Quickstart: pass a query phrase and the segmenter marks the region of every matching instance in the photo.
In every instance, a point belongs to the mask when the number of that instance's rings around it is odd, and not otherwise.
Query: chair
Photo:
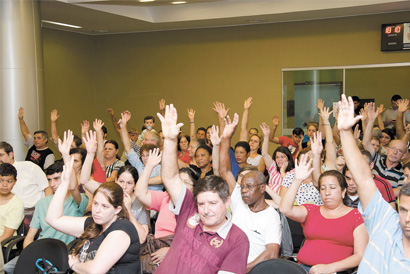
[[[5,239],[1,242],[1,246],[2,250],[4,263],[6,263],[12,259],[20,254],[23,248],[23,243],[25,238],[24,233],[24,224],[23,221],[17,230],[16,236],[12,236]]]
[[[47,259],[49,261],[60,271],[65,271],[69,269],[68,260],[68,252],[67,247],[65,243],[56,239],[46,238],[44,239],[36,240],[25,248],[21,253],[15,268],[14,273],[19,274],[36,273],[36,261],[41,258]]]
[[[281,259],[271,259],[262,262],[256,265],[249,273],[250,274],[306,274],[307,272],[299,265],[293,262],[287,260]]]

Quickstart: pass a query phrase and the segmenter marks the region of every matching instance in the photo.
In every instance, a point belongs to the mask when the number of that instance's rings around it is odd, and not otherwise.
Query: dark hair
[[[299,151],[299,153],[297,155],[297,160],[299,161],[301,156],[308,153],[310,150],[311,152],[311,147],[309,146]]]
[[[180,143],[182,139],[182,138],[186,138],[187,142],[188,140],[188,145],[190,141],[191,140],[189,136],[185,134],[182,134],[182,133],[178,135],[178,144],[177,148],[179,152],[180,150],[181,152]]]
[[[408,184],[405,184],[401,187],[398,198],[399,200],[402,195],[406,196],[410,196],[410,183],[406,183]]]
[[[261,147],[263,143],[263,139],[264,137],[258,134],[252,134],[249,139],[248,142],[249,144],[251,139],[251,138],[255,136],[258,137],[259,141],[259,146],[257,150],[257,153],[260,154],[261,154]]]
[[[123,203],[123,190],[119,184],[112,182],[106,182],[108,183],[101,184],[95,191],[93,195],[95,197],[97,193],[101,192],[105,197],[110,204],[115,208],[121,206],[122,208],[118,214],[118,218],[122,218],[129,219],[129,215]],[[88,240],[95,238],[100,235],[103,229],[101,225],[97,224],[92,220],[91,224],[87,227],[83,233],[79,238],[79,240],[77,244],[73,250],[73,254],[77,255],[84,244]]]
[[[12,165],[8,163],[4,163],[0,165],[0,176],[13,176],[15,181],[16,179],[17,181],[17,172],[16,168]]]
[[[227,202],[226,201],[229,196],[229,186],[221,177],[213,175],[208,175],[210,176],[206,176],[198,181],[193,190],[193,194],[195,198],[196,203],[197,201],[197,196],[201,193],[210,191],[218,194],[218,195],[222,200],[223,202]]]
[[[84,162],[87,155],[87,151],[83,148],[72,148],[69,153],[70,155],[75,154],[80,154],[81,156],[81,164],[82,166]]]
[[[109,140],[104,144],[104,148],[106,144],[112,144],[116,147],[114,148],[117,149],[119,148],[118,143],[114,140]]]
[[[75,144],[78,149],[82,144],[82,139],[76,135],[74,135],[73,141]]]
[[[360,98],[357,96],[353,96],[351,97],[353,102],[360,102]]]
[[[410,169],[410,162],[408,163],[403,166],[403,170],[407,168]]]
[[[196,142],[200,145],[197,147],[202,146],[206,145],[206,141],[204,139],[200,139],[194,138],[189,142]]]
[[[199,127],[196,132],[197,133],[200,131],[204,131],[206,134],[206,129],[203,127]]]
[[[194,187],[195,187],[197,181],[199,180],[200,176],[195,170],[189,167],[184,167],[179,170],[179,173],[184,173],[188,175],[192,182]]]
[[[385,134],[389,135],[389,136],[391,140],[391,141],[395,139],[395,131],[392,129],[390,128],[386,128],[382,130],[382,133],[386,133]]]
[[[285,154],[288,159],[288,165],[285,171],[285,172],[289,172],[290,170],[294,169],[294,163],[292,155],[290,151],[287,147],[281,146],[274,151],[272,158],[275,162],[276,164],[276,156],[277,152],[281,152],[281,153]],[[281,172],[280,171],[280,169],[277,164],[277,171]]]
[[[347,189],[347,183],[345,178],[343,174],[342,175],[339,171],[333,170],[328,170],[330,171],[326,171],[320,175],[319,180],[319,184],[318,182],[319,187],[319,191],[320,191],[322,178],[330,176],[336,178],[342,191],[345,191],[343,190]],[[346,195],[343,200],[343,204],[345,204],[346,206],[347,196],[348,195]]]
[[[205,144],[206,145],[201,145],[197,148],[195,152],[195,157],[196,155],[196,154],[199,149],[205,149],[211,157],[212,155],[212,148]]]
[[[47,140],[46,144],[48,142],[48,133],[46,131],[42,130],[37,130],[39,131],[35,131],[34,134],[34,135],[38,134],[42,134],[42,138],[45,139],[47,139]]]
[[[304,135],[304,133],[303,129],[302,129],[298,127],[296,128],[294,128],[293,132],[292,130],[292,135],[298,135],[296,136],[303,135]]]
[[[104,126],[102,126],[101,129],[105,135],[106,134],[108,133],[108,132],[106,127]]]
[[[235,151],[237,147],[243,147],[246,151],[248,153],[250,152],[250,148],[249,143],[244,141],[241,141],[237,143],[236,144],[234,148]]]
[[[145,121],[149,120],[153,120],[153,123],[155,123],[155,118],[152,116],[148,116],[144,117],[144,120],[143,120],[145,124]]]
[[[402,99],[402,97],[401,96],[396,94],[397,95],[393,95],[391,98],[391,101],[396,101]]]
[[[117,178],[118,180],[121,174],[126,172],[130,173],[134,180],[134,184],[136,184],[139,178],[138,172],[137,172],[136,168],[130,165],[123,165],[119,170],[117,176]]]
[[[258,129],[256,128],[250,128],[248,132],[249,134],[252,129],[256,130],[257,133],[259,133]]]
[[[361,150],[361,153],[364,157],[365,155],[365,159],[366,161],[369,165],[373,162],[373,158],[370,152],[366,150]]]
[[[6,152],[5,153],[9,155],[11,151],[12,153],[13,151],[13,147],[8,143],[3,141],[1,142],[0,143],[0,149],[2,149]]]
[[[46,175],[52,175],[56,173],[61,173],[63,172],[63,168],[64,164],[62,160],[58,160],[48,167],[45,172]]]

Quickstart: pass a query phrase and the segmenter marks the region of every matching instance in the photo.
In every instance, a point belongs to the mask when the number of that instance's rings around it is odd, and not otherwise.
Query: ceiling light
[[[51,24],[62,26],[73,28],[83,28],[80,26],[73,25],[57,22],[45,20],[42,20],[42,22],[46,23]]]
[[[179,4],[184,4],[187,2],[185,1],[173,1],[175,2],[171,2],[171,4],[176,4],[174,5]]]
[[[139,0],[139,2],[153,2],[156,0]]]

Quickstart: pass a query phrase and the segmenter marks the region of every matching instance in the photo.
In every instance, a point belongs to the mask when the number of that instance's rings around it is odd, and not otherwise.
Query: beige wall
[[[357,65],[364,64],[410,62],[410,52],[380,52],[380,31],[382,23],[403,22],[410,18],[410,12],[333,19],[237,27],[96,36],[89,36],[47,29],[43,29],[45,70],[46,113],[57,107],[61,114],[58,129],[73,128],[79,135],[79,123],[84,119],[104,118],[109,132],[114,130],[104,110],[110,106],[118,113],[128,108],[133,114],[131,125],[141,129],[143,116],[156,114],[159,99],[165,98],[168,103],[174,103],[179,111],[180,119],[185,125],[182,130],[188,134],[188,121],[185,109],[193,107],[196,111],[196,126],[206,126],[217,123],[216,114],[212,111],[213,101],[225,102],[231,109],[230,113],[242,112],[244,99],[252,95],[254,99],[249,121],[249,127],[256,127],[263,121],[269,122],[273,113],[281,113],[281,98],[282,68],[295,67]],[[367,96],[373,91],[363,85],[359,91]],[[381,101],[386,101],[386,94],[376,94]],[[156,129],[161,128],[157,122]]]

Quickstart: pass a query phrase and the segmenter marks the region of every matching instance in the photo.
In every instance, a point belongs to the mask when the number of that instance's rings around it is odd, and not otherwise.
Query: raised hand
[[[213,125],[210,134],[211,132],[211,136],[210,139],[213,146],[215,146],[219,145],[221,141],[221,137],[219,135],[219,128],[220,127]]]
[[[82,124],[81,125],[81,132],[83,136],[86,132],[88,132],[90,125],[88,120],[84,120]]]
[[[160,112],[161,112],[165,111],[165,107],[166,103],[165,104],[165,99],[161,99],[159,102],[159,106]]]
[[[225,109],[225,105],[222,103],[216,101],[214,104],[214,106],[213,110],[217,112],[220,119],[224,119],[227,115],[227,114],[230,109],[231,108]]]
[[[171,105],[167,105],[165,109],[165,116],[163,116],[159,113],[157,113],[157,115],[160,120],[162,124],[162,129],[163,135],[165,139],[170,139],[174,140],[177,139],[180,129],[183,125],[183,123],[178,123],[177,125],[177,119],[178,117],[176,108],[175,108],[172,103]]]
[[[359,124],[357,124],[354,129],[354,137],[357,141],[360,137],[361,132],[359,128]]]
[[[58,141],[58,147],[61,154],[65,155],[69,155],[69,154],[73,140],[74,137],[71,130],[69,130],[64,132],[64,138],[62,142],[60,138]]]
[[[322,117],[323,123],[328,123],[329,121],[330,114],[334,112],[332,111],[329,112],[329,107],[325,107],[318,110],[321,110],[319,111],[319,115]]]
[[[316,107],[320,110],[324,108],[324,101],[322,99],[318,99],[318,101],[316,105]]]
[[[314,155],[318,155],[320,156],[323,149],[322,139],[322,135],[320,131],[318,131],[313,135],[313,138],[314,139],[310,138],[311,146],[311,150]]]
[[[112,117],[114,117],[114,110],[110,108],[109,108],[105,110],[107,111],[107,113]]]
[[[336,163],[336,167],[338,171],[342,172],[343,169],[345,165],[345,158],[343,156],[339,156],[338,158],[337,156]]]
[[[20,106],[18,114],[18,118],[19,120],[23,120],[24,118],[24,109],[25,108],[21,107]]]
[[[229,116],[229,115],[224,119],[225,123],[225,127],[222,135],[223,135],[224,138],[231,138],[233,135],[235,131],[239,121],[239,117],[237,113],[236,114],[235,112],[233,121],[232,122]]]
[[[187,109],[188,117],[190,122],[194,122],[195,114],[195,109],[194,111],[191,107],[191,109]]]
[[[369,102],[371,103],[368,103],[367,110],[367,116],[369,120],[369,121],[373,121],[377,119],[379,112],[379,111],[377,108],[375,111],[375,104],[373,102]]]
[[[270,128],[264,121],[260,126],[263,132],[264,136],[264,138],[268,138],[270,133]]]
[[[57,109],[53,109],[51,112],[51,122],[55,122],[59,117]]]
[[[127,123],[128,123],[131,118],[131,112],[129,110],[125,110],[123,113]]]
[[[381,104],[378,109],[378,114],[381,115],[382,113],[385,109],[384,110],[384,106],[385,105]]]
[[[406,112],[408,110],[409,106],[409,100],[407,99],[401,99],[397,101],[398,107],[398,111],[401,112]]]
[[[346,98],[346,97],[343,93],[342,96],[341,101],[339,101],[339,106],[338,125],[338,129],[341,131],[349,131],[361,118],[361,116],[359,115],[355,117],[354,114],[354,105],[353,101],[351,97]]]
[[[64,183],[68,184],[70,181],[71,174],[73,169],[74,157],[71,157],[69,162],[64,163],[63,170],[61,177],[62,183]]]
[[[273,126],[277,126],[275,127],[279,126],[279,116],[277,115],[273,115],[272,120]]]
[[[307,154],[303,154],[300,158],[300,160],[299,164],[297,160],[295,160],[295,178],[296,180],[300,180],[302,181],[308,178],[313,171],[313,168],[311,168],[313,159],[312,158],[309,162],[309,157]]]
[[[88,133],[87,131],[84,138],[83,136],[83,141],[85,145],[87,152],[88,153],[95,154],[95,153],[97,149],[97,141],[96,132],[90,130]]]
[[[159,148],[155,148],[149,151],[149,156],[147,161],[146,166],[150,166],[154,167],[158,165],[161,161],[162,157],[162,154]]]
[[[252,97],[250,97],[246,99],[244,103],[244,109],[247,110],[250,108],[253,102],[252,101]]]
[[[366,105],[362,108],[360,109],[359,113],[362,117],[362,121],[363,121],[367,120],[368,116],[367,118],[367,102]]]
[[[103,120],[97,119],[95,119],[94,123],[93,121],[93,126],[94,130],[98,132],[101,131],[102,127],[104,124],[105,123],[101,121]]]

